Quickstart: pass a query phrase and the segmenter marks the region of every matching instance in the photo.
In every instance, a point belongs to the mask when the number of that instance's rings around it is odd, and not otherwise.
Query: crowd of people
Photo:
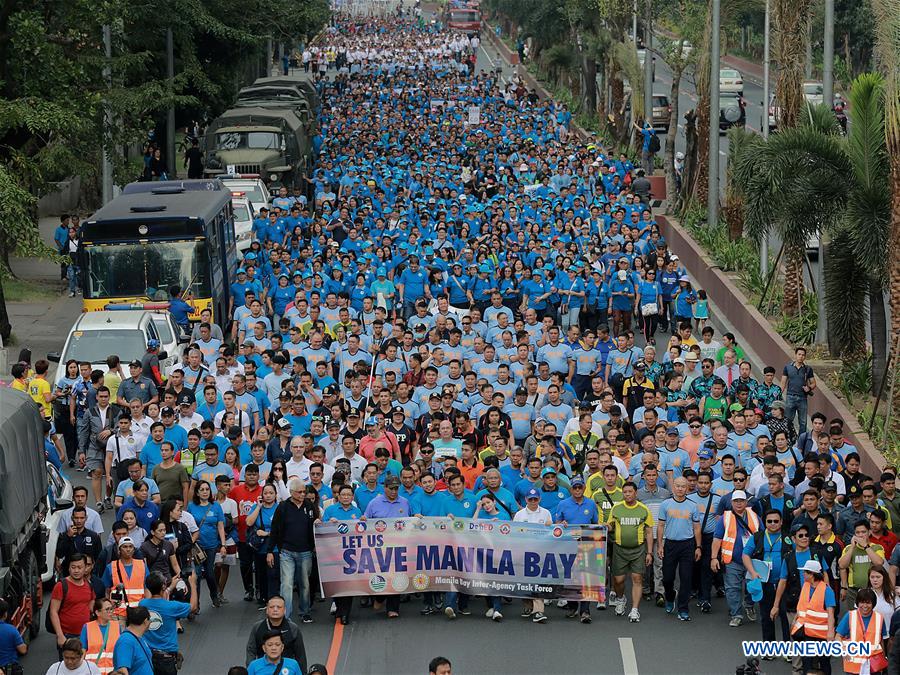
[[[899,558],[900,508],[895,466],[869,477],[860,471],[861,457],[844,436],[844,423],[807,410],[817,382],[801,347],[782,369],[751,362],[732,334],[716,335],[703,291],[697,290],[659,230],[630,160],[576,138],[567,109],[473,66],[477,42],[400,15],[388,21],[337,19],[303,65],[319,72],[322,144],[308,195],[282,193],[258,218],[231,291],[231,317],[200,317],[182,360],[162,373],[153,348],[126,367],[111,355],[109,373],[75,362],[64,364],[60,381],[48,383],[46,362],[15,369],[13,385],[26,390],[67,435],[47,451],[56,461],[91,472],[91,490],[78,488],[60,531],[48,620],[69,673],[77,655],[106,673],[125,666],[129,675],[177,672],[179,632],[200,612],[214,622],[234,567],[246,601],[265,607],[266,616],[249,634],[244,673],[307,672],[307,659],[299,624],[327,618],[316,607],[315,523],[367,518],[431,516],[608,526],[609,604],[524,601],[520,616],[541,625],[556,613],[589,624],[597,610],[638,622],[647,603],[688,622],[693,611],[722,613],[730,627],[759,619],[763,639],[865,639],[876,647],[870,660],[844,662],[847,672],[880,672],[887,667],[886,639],[900,624],[895,586]],[[356,606],[396,619],[409,596],[334,599],[330,612],[347,625]],[[473,612],[473,598],[463,593],[424,593],[417,613],[454,619]],[[482,613],[495,622],[511,611],[504,598],[487,597]],[[16,645],[0,652],[0,663],[17,661]],[[107,537],[100,513],[116,512]],[[811,671],[813,662],[795,660],[794,673]],[[450,672],[445,659],[431,663],[433,672]]]

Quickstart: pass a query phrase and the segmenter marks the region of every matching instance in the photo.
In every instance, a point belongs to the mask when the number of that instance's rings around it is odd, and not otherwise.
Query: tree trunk
[[[803,275],[805,250],[802,245],[798,247],[790,246],[785,247],[786,262],[785,267],[784,292],[782,306],[782,313],[787,316],[794,316],[798,313],[803,294]]]
[[[613,75],[611,83],[612,85],[612,103],[614,115],[614,126],[615,138],[618,144],[624,143],[627,138],[624,111],[624,84],[620,76]]]
[[[11,333],[11,325],[8,314],[2,280],[3,275],[0,273],[0,337],[4,344],[8,344]]]
[[[695,71],[695,89],[697,94],[696,137],[696,170],[693,176],[693,183],[691,187],[691,192],[702,207],[706,208],[708,201],[708,178],[710,119],[710,74],[711,62],[710,53],[712,37],[712,14],[710,6],[707,13],[703,39],[700,49],[700,54]]]
[[[880,388],[882,379],[885,374],[885,366],[888,352],[886,316],[883,290],[878,282],[871,282],[869,290],[869,320],[873,358],[872,365],[872,393],[876,396]]]
[[[779,129],[797,127],[805,102],[802,85],[805,72],[806,46],[809,40],[809,34],[812,0],[774,0],[773,13],[774,60],[778,65],[778,77],[776,87],[776,93],[779,109],[776,121]]]
[[[587,55],[586,52],[582,51],[581,67],[582,79],[582,89],[581,106],[582,112],[591,117],[595,117],[597,105],[597,64],[595,59]]]
[[[676,188],[676,177],[674,165],[675,143],[678,127],[678,117],[679,113],[678,98],[683,69],[670,67],[672,78],[669,99],[671,106],[665,144],[665,162],[667,214],[671,214],[674,210],[678,199]]]
[[[888,137],[888,148],[891,164],[892,209],[890,238],[887,249],[891,258],[889,273],[890,306],[891,312],[891,375],[896,376],[900,371],[900,252],[900,203],[900,158],[897,154],[900,150],[900,134]],[[900,382],[895,382],[893,388],[893,412],[894,418],[891,423],[894,430],[900,429]],[[900,114],[893,119],[897,122]],[[896,113],[896,102],[893,101]]]

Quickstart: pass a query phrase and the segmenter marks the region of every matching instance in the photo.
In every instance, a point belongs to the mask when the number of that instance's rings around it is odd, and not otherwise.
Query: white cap
[[[805,572],[809,572],[821,574],[822,572],[822,567],[820,563],[815,560],[811,559],[806,561],[801,570]]]
[[[122,546],[129,545],[135,546],[134,539],[129,536],[126,536],[121,538],[118,543],[117,548],[121,548]]]
[[[747,495],[745,491],[741,490],[735,490],[731,497],[732,501],[739,500],[747,500]]]

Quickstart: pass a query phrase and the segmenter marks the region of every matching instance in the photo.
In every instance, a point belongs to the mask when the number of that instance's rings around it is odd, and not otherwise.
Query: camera
[[[117,584],[115,589],[110,592],[110,599],[113,603],[118,604],[124,603],[126,595],[125,590],[124,584]]]
[[[736,669],[736,675],[761,675],[761,672],[759,668],[760,664],[760,659],[753,657],[747,659],[745,663],[740,665]]]

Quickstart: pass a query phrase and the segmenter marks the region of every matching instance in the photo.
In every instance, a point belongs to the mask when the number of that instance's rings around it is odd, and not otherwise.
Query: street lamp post
[[[644,62],[643,67],[645,120],[652,126],[653,122],[652,109],[652,88],[653,84],[652,67],[653,66],[651,49],[652,45],[651,20],[651,0],[645,0],[644,34]]]
[[[708,199],[707,223],[710,228],[718,224],[719,177],[719,118],[720,24],[720,0],[712,0],[712,29],[710,59],[710,104],[709,127],[709,154]]]
[[[169,106],[167,118],[167,172],[170,179],[176,179],[175,136],[175,112],[174,101]],[[170,96],[174,96],[174,40],[172,28],[167,28],[166,33],[167,61],[167,82]]]
[[[108,98],[104,103],[104,127],[103,131],[104,139],[102,154],[102,202],[105,205],[113,199],[113,169],[111,160],[112,146],[111,142],[112,128],[112,118]],[[111,27],[108,23],[102,26],[105,57],[106,61],[103,70],[104,81],[107,87],[111,89],[111,62],[112,54]]]
[[[763,137],[767,139],[769,135],[769,128],[768,111],[770,95],[770,0],[766,0],[765,5],[764,36],[763,81],[763,95],[761,129]],[[769,270],[769,240],[768,231],[761,236],[760,249],[760,273],[763,280],[767,279]]]
[[[825,0],[824,27],[823,50],[823,96],[825,105],[832,106],[834,99],[834,79],[833,75],[834,67],[834,0]]]

